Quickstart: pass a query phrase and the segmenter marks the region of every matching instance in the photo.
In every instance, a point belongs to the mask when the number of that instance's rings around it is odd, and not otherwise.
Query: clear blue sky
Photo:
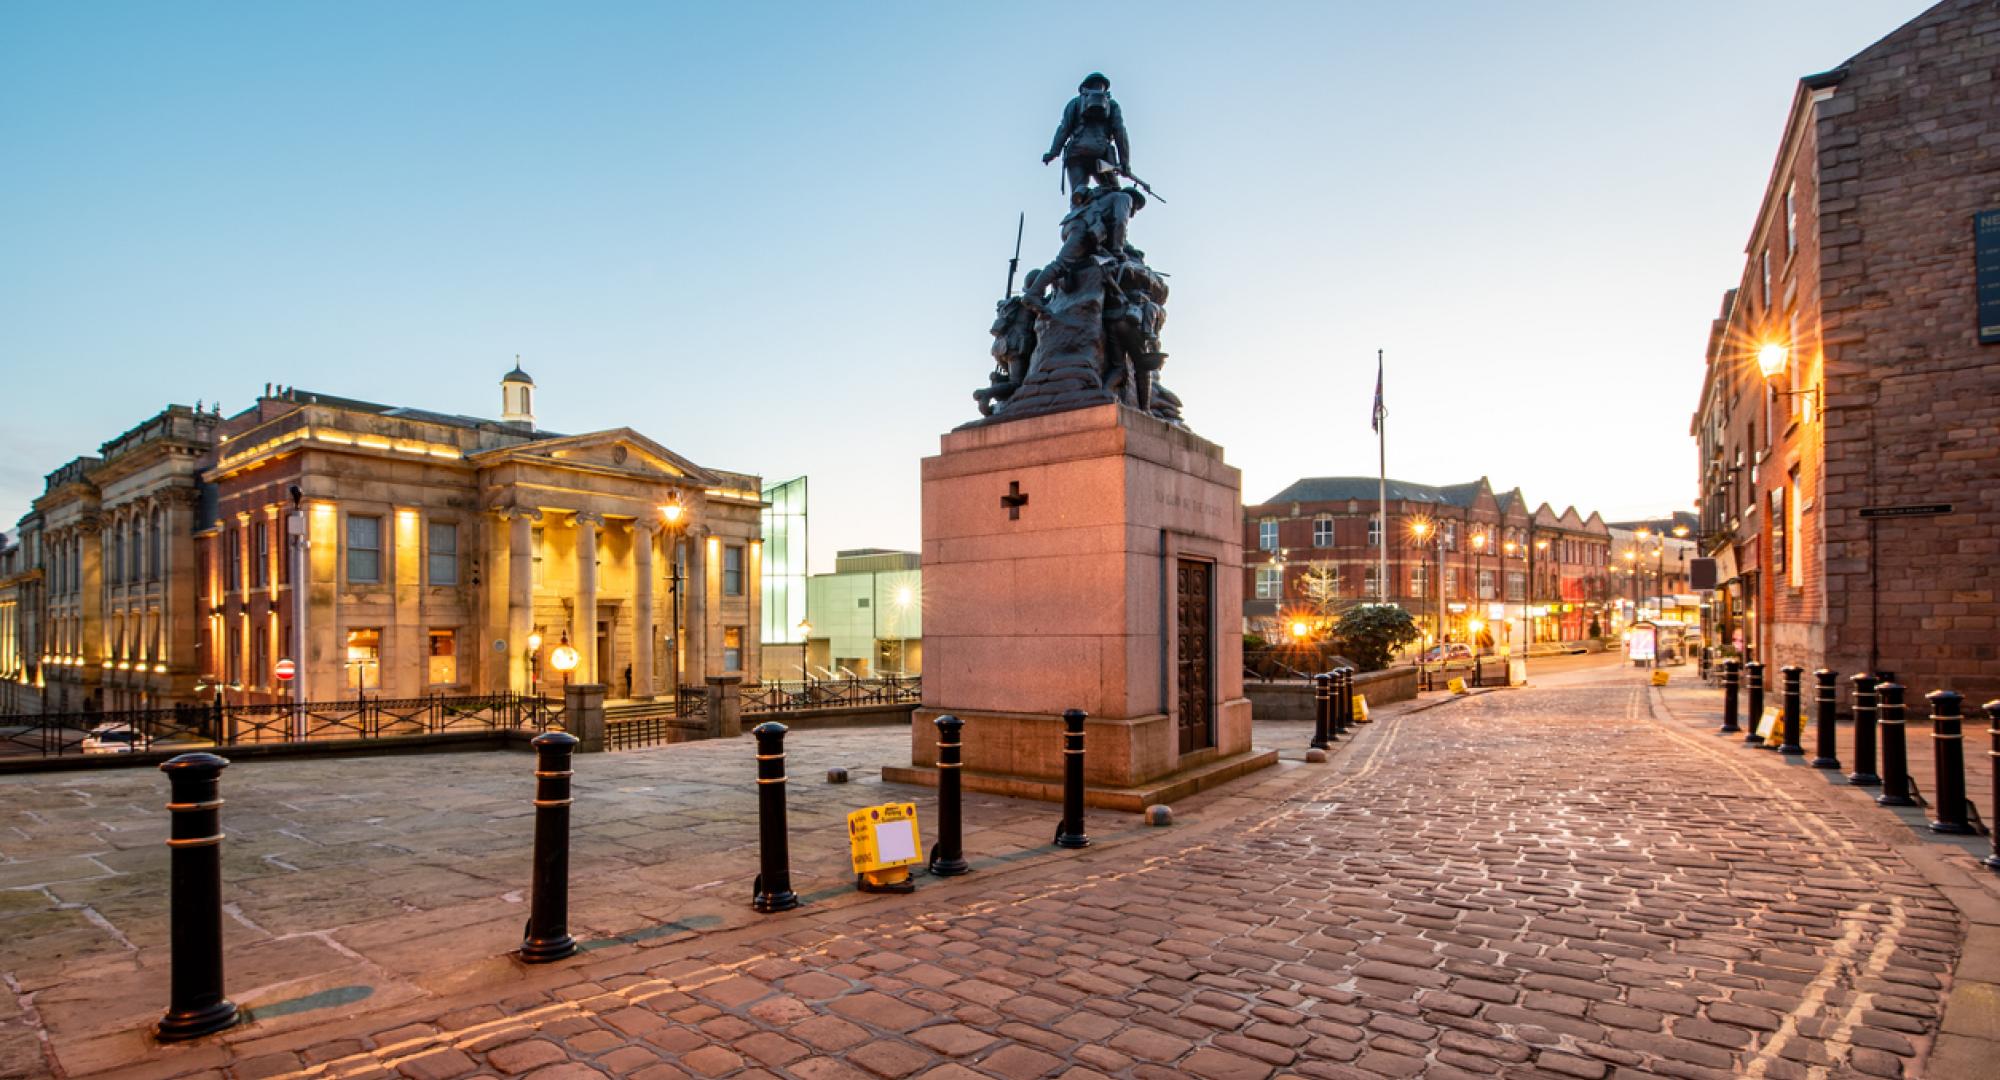
[[[836,546],[917,546],[918,460],[973,411],[1018,210],[1028,212],[1027,267],[1051,257],[1062,196],[1039,156],[1080,76],[1105,70],[1129,120],[1136,168],[1170,200],[1139,215],[1133,238],[1173,280],[1164,380],[1184,398],[1191,427],[1225,446],[1256,502],[1299,475],[1373,474],[1376,448],[1367,422],[1376,348],[1387,349],[1391,475],[1436,484],[1476,477],[1613,517],[1689,506],[1697,477],[1688,430],[1709,322],[1733,282],[1797,76],[1835,66],[1924,8],[1917,1],[1741,0],[1669,3],[899,5],[10,3],[0,7],[0,356],[9,392],[0,427],[0,523],[24,513],[47,472],[171,402],[246,406],[266,381],[452,411],[498,413],[497,379],[518,352],[539,383],[541,423],[568,432],[627,424],[702,462],[779,479],[810,473],[814,568],[829,569]]]

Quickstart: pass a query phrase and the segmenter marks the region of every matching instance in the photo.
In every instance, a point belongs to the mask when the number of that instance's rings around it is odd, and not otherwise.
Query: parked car
[[[97,726],[87,733],[81,744],[82,753],[89,754],[129,753],[150,749],[150,739],[130,725],[123,723],[110,723]]]
[[[1449,643],[1433,648],[1424,654],[1424,661],[1429,662],[1458,659],[1471,659],[1474,655],[1469,645],[1464,643]]]

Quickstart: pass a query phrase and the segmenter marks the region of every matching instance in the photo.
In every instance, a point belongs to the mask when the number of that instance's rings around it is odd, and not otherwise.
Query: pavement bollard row
[[[1991,828],[1992,852],[1984,861],[1985,866],[2000,873],[2000,699],[1987,702],[1983,707],[1989,721],[1990,755],[1994,769],[1992,782],[1993,786],[1992,820],[1996,827]]]
[[[946,714],[936,717],[938,760],[938,838],[929,856],[928,869],[933,876],[942,877],[958,876],[970,872],[970,867],[963,854],[962,839],[962,730],[965,722],[953,715]]]
[[[1084,848],[1091,842],[1085,830],[1084,809],[1084,739],[1087,714],[1083,710],[1071,709],[1064,712],[1063,755],[1064,759],[1063,814],[1054,839],[1055,846],[1066,848]]]
[[[1763,663],[1753,660],[1744,665],[1747,681],[1747,700],[1745,745],[1756,746],[1762,743],[1764,737],[1757,732],[1762,723],[1764,703]]]
[[[168,1010],[154,1030],[161,1042],[185,1041],[223,1030],[239,1021],[238,1008],[224,996],[221,875],[220,774],[231,762],[211,753],[182,754],[160,765],[170,782],[170,922],[170,1000]]]
[[[1879,805],[1895,807],[1917,805],[1908,773],[1905,725],[1904,687],[1889,680],[1879,686],[1879,722],[1882,757],[1882,794],[1876,798]]]
[[[1848,776],[1849,783],[1858,786],[1880,786],[1882,778],[1876,773],[1877,681],[1873,675],[1862,673],[1851,676],[1853,687],[1854,745],[1855,771]]]
[[[1730,659],[1722,663],[1723,715],[1722,723],[1716,734],[1726,736],[1740,733],[1738,708],[1739,704],[1739,688],[1742,664],[1738,660]]]
[[[1788,665],[1781,669],[1782,683],[1782,742],[1778,752],[1790,756],[1802,756],[1805,752],[1800,742],[1802,731],[1802,677],[1805,669],[1798,665]]]
[[[1813,768],[1838,770],[1841,766],[1837,753],[1837,744],[1835,671],[1823,668],[1815,671],[1817,713],[1815,722],[1816,754],[1810,764]]]
[[[801,901],[792,888],[790,879],[786,811],[786,773],[784,743],[787,727],[775,721],[767,721],[753,729],[752,734],[756,741],[759,802],[760,872],[753,884],[753,910],[764,913],[780,912],[798,907]]]
[[[1928,826],[1935,833],[1961,835],[1976,832],[1968,820],[1964,767],[1964,753],[1962,729],[1962,695],[1950,690],[1936,690],[1926,696],[1932,707],[1935,792],[1934,816]]]
[[[570,833],[570,808],[572,803],[573,753],[580,740],[564,731],[550,731],[537,736],[530,742],[537,755],[535,809],[530,915],[519,954],[524,963],[547,963],[574,955],[579,947],[567,929]]]
[[[1332,732],[1336,737],[1343,734],[1351,734],[1352,726],[1352,669],[1341,667],[1334,670],[1333,705],[1331,717]]]
[[[1327,673],[1314,675],[1314,732],[1310,745],[1311,749],[1326,750],[1333,738],[1330,726],[1330,716],[1332,705],[1334,676]]]

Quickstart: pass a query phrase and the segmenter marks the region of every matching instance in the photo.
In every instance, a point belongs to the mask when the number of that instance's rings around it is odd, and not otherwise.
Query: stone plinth
[[[1220,447],[1173,426],[1115,403],[964,429],[945,435],[941,453],[922,462],[926,649],[924,704],[913,721],[912,768],[888,767],[885,779],[934,783],[935,715],[948,712],[964,718],[966,787],[1050,799],[1060,793],[1060,713],[1073,707],[1088,711],[1086,773],[1092,804],[1126,806],[1152,793],[1192,790],[1270,763],[1276,755],[1251,753],[1251,709],[1242,689],[1240,474],[1223,461]],[[1192,750],[1181,750],[1182,623],[1177,579],[1184,562],[1207,567],[1208,708]]]

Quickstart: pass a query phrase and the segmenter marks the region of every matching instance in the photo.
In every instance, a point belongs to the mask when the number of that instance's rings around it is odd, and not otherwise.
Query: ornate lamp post
[[[579,652],[569,644],[566,631],[560,643],[551,653],[551,666],[563,674],[565,695],[570,683],[570,674],[579,664]]]
[[[680,695],[680,672],[681,622],[680,601],[682,570],[680,543],[688,515],[687,509],[677,493],[670,501],[659,508],[662,520],[668,531],[667,557],[670,565],[670,616],[671,630],[668,643],[673,696],[677,703]],[[646,633],[651,633],[651,628],[646,628]]]
[[[543,638],[537,629],[531,632],[526,643],[527,659],[530,671],[531,695],[539,696],[538,680],[539,668],[539,654]]]
[[[796,626],[801,635],[801,667],[802,681],[809,685],[811,680],[809,665],[809,638],[812,628],[810,621],[802,619]]]

